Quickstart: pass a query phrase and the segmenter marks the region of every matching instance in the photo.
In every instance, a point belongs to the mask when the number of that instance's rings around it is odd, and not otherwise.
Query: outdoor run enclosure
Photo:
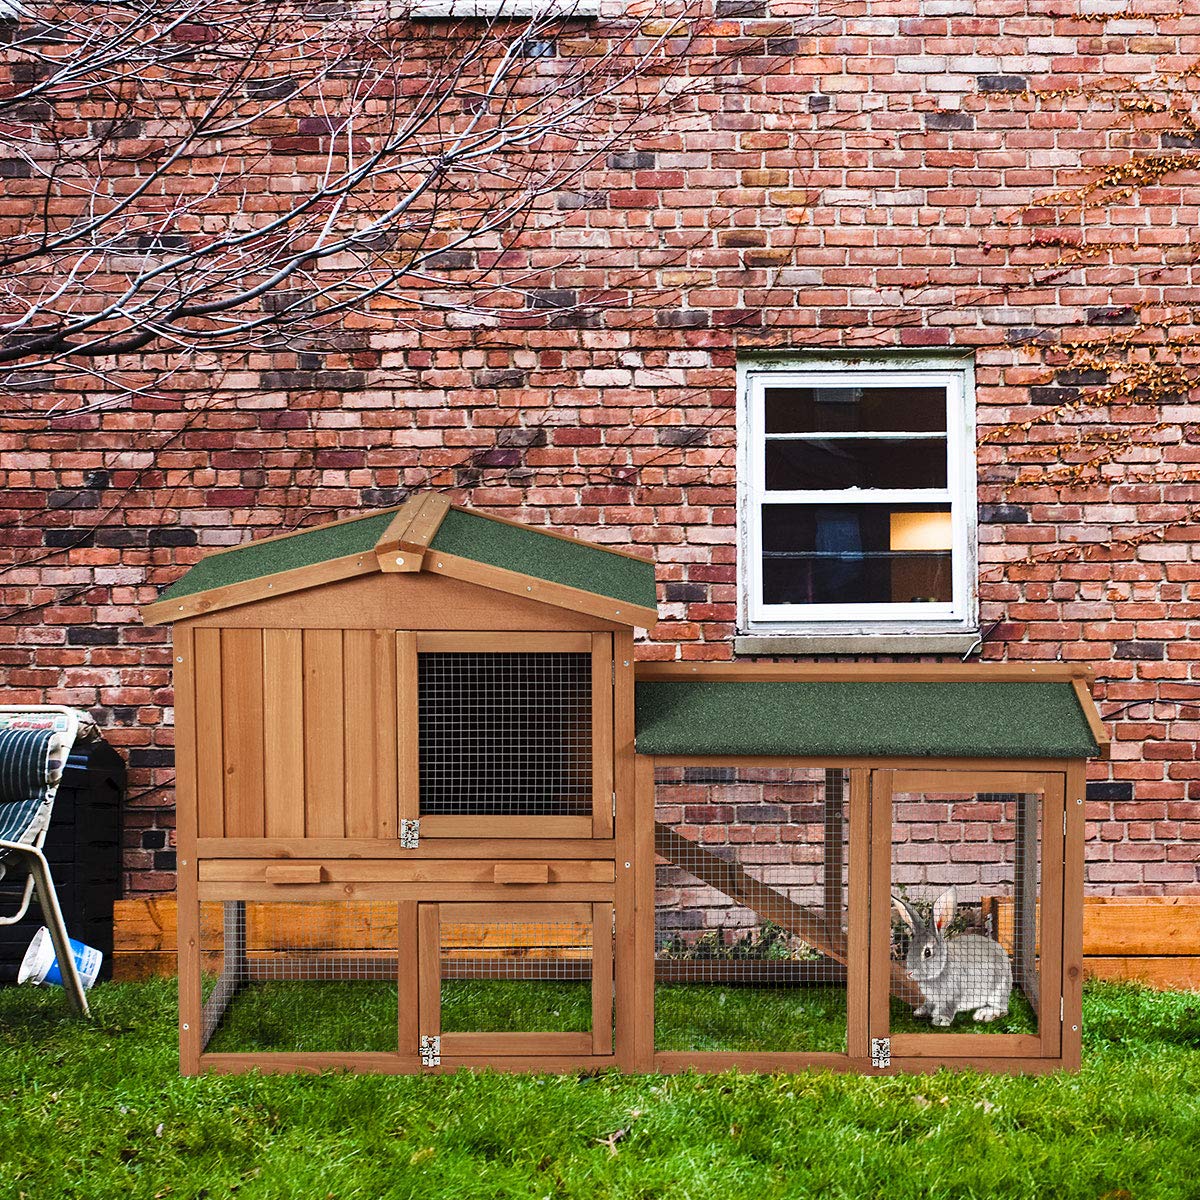
[[[653,567],[637,558],[450,505],[424,494],[397,508],[208,555],[144,612],[147,621],[173,623],[177,752],[181,1066],[184,1072],[345,1068],[402,1073],[488,1066],[516,1070],[838,1069],[881,1072],[955,1065],[1037,1072],[1079,1063],[1084,762],[1108,749],[1083,670],[1056,664],[1013,666],[914,664],[634,664],[633,628],[655,622]]]

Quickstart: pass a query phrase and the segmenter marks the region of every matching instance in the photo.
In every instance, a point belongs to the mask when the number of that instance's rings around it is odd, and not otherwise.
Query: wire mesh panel
[[[659,768],[655,771],[656,908],[655,1049],[661,1051],[846,1052],[846,1001],[848,913],[848,785],[844,770],[751,767]]]
[[[1039,936],[1042,868],[1042,796],[1037,793],[972,793],[931,791],[894,793],[892,813],[892,1032],[952,1032],[1030,1034],[1037,1033],[1041,971]]]
[[[393,1051],[398,1049],[398,970],[414,971],[415,963],[398,964],[398,904],[381,902],[250,902],[237,900],[201,904],[201,939],[204,1004],[202,1046],[207,1052],[246,1053],[250,1052]]]
[[[420,811],[422,815],[585,816],[591,812],[592,768],[591,656],[585,653],[521,652],[514,653],[438,652],[418,654]]]
[[[592,924],[588,919],[474,922],[458,920],[448,908],[443,915],[441,929],[441,1032],[590,1032],[592,1016]]]

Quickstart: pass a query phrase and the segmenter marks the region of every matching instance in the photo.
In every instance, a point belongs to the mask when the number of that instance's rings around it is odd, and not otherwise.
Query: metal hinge
[[[426,1067],[440,1066],[440,1036],[421,1036],[419,1046],[422,1065]]]
[[[617,803],[617,795],[614,790],[612,793],[612,812],[615,818],[616,813]]]
[[[1067,832],[1067,817],[1064,811],[1063,818],[1063,835],[1065,836]]]
[[[873,1068],[882,1069],[890,1067],[890,1038],[873,1038],[871,1042],[871,1060]]]
[[[1065,998],[1060,995],[1060,1023],[1065,1022]]]
[[[418,848],[420,819],[400,819],[400,844],[402,848],[409,849]]]

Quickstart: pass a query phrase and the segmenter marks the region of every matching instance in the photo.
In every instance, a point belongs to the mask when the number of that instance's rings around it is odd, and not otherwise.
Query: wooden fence
[[[1160,988],[1200,990],[1200,896],[1154,898],[1091,897],[1084,901],[1084,959],[1086,975],[1096,978],[1139,981]],[[146,898],[117,902],[113,978],[134,980],[176,973],[176,911],[174,898]],[[362,950],[384,950],[395,944],[387,929],[339,930],[331,912],[325,922],[333,943],[341,947],[358,944]],[[998,937],[1011,939],[1011,904],[997,903]],[[512,952],[528,954],[530,949],[513,945]],[[209,917],[217,922],[212,932],[219,932],[219,917]]]

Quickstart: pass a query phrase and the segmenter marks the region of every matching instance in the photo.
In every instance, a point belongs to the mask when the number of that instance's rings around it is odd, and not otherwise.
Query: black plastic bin
[[[104,740],[76,741],[68,759],[54,805],[52,821],[44,847],[69,935],[101,951],[104,956],[100,979],[111,979],[114,929],[113,906],[121,894],[122,862],[121,833],[126,771],[124,760]],[[17,925],[0,925],[0,984],[15,983],[23,956],[38,927],[44,923],[35,900],[25,918]],[[27,875],[20,863],[10,860],[0,887],[0,915],[11,915],[17,908]]]

